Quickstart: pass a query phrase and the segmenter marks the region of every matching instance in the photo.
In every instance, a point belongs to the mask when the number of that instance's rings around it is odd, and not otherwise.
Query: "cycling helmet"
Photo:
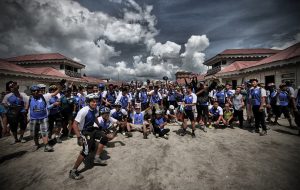
[[[105,107],[101,109],[101,114],[110,113],[110,109],[106,107]]]
[[[57,86],[56,85],[53,85],[49,86],[49,91],[54,90],[58,89],[57,88]]]
[[[30,91],[35,91],[40,90],[40,87],[36,85],[34,85],[30,87]]]
[[[97,86],[100,88],[104,88],[106,86],[102,83],[101,83]]]
[[[86,102],[89,102],[94,99],[98,99],[100,97],[95,93],[91,93],[93,94],[88,94],[86,97]]]
[[[38,84],[37,86],[40,88],[46,88],[46,85],[44,84]]]
[[[122,106],[120,102],[117,102],[114,104],[116,107],[119,106],[121,107]]]

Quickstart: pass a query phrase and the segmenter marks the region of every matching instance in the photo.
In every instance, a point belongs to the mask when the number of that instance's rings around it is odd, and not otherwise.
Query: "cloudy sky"
[[[129,0],[4,0],[0,0],[0,57],[4,58],[19,55],[37,53],[59,52],[86,65],[85,74],[93,76],[100,76],[108,78],[125,80],[153,78],[160,79],[165,76],[172,78],[177,71],[182,70],[197,72],[205,72],[206,68],[202,63],[208,58],[228,48],[274,48],[281,49],[300,41],[300,1],[284,0],[225,0]]]

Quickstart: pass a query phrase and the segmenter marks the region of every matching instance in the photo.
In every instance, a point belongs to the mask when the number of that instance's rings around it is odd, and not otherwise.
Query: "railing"
[[[73,71],[67,70],[65,70],[65,74],[71,77],[73,77],[80,78],[81,76],[81,74]]]
[[[216,73],[220,71],[221,71],[221,66],[217,66],[213,68],[208,70],[207,73],[207,75],[211,75]]]

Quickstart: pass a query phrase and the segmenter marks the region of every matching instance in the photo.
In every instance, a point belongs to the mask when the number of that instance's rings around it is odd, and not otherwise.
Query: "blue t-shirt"
[[[192,94],[190,95],[186,95],[184,98],[184,102],[187,104],[192,104],[193,102],[193,98]],[[185,106],[185,110],[192,110],[192,106]]]
[[[154,91],[152,96],[151,97],[151,103],[154,104],[160,103],[161,100],[160,99],[158,92],[156,92]]]
[[[142,125],[144,122],[144,115],[141,111],[140,113],[134,113],[133,116],[133,124],[140,125]]]
[[[123,109],[127,109],[129,102],[129,98],[127,96],[123,96],[123,94],[120,99],[120,102]]]
[[[224,91],[225,90],[220,90],[222,91],[217,91],[215,97],[216,95],[216,98],[220,105],[221,104],[225,104],[225,101],[226,95]]]
[[[96,116],[95,117],[97,110],[93,110],[89,109],[88,112],[85,117],[83,128],[83,130],[85,130],[93,126],[94,122],[95,122]]]
[[[140,91],[140,99],[141,103],[147,103],[148,101],[148,97],[147,92],[142,91],[141,93]]]
[[[7,102],[8,102],[10,106],[8,107],[17,107],[19,108],[20,112],[25,112],[25,104],[22,97],[18,97],[14,94],[12,94],[12,95],[8,97]],[[9,112],[10,108],[8,110]]]
[[[60,108],[61,110],[60,106],[54,106],[50,108],[49,109],[49,115],[54,115],[60,112]],[[49,106],[50,106],[55,103],[60,101],[60,99],[56,96],[52,96],[49,100]]]
[[[288,106],[289,102],[289,98],[288,93],[289,92],[281,91],[278,96],[279,100],[279,101],[280,106]]]
[[[32,97],[31,97],[29,101],[30,115],[30,119],[33,120],[38,119],[42,119],[47,118],[47,105],[45,101],[42,97],[39,97],[36,99]]]
[[[176,94],[174,90],[170,90],[172,91],[169,91],[168,96],[169,101],[176,101]]]
[[[114,104],[116,100],[116,95],[114,91],[112,92],[108,91],[106,96],[107,100],[110,104]]]
[[[119,121],[121,121],[124,117],[124,115],[121,110],[119,111],[115,111],[111,116],[115,119]]]
[[[164,123],[166,122],[164,121],[166,121],[164,117],[160,117],[162,118],[155,118],[153,123],[154,127],[158,127],[161,129],[159,130],[163,130],[163,128],[160,128],[160,125]]]
[[[251,104],[254,106],[260,106],[261,104],[261,89],[259,88],[254,88],[250,90],[251,100]]]

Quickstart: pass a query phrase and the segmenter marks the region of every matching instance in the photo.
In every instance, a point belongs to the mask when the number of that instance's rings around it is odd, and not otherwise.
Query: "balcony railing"
[[[217,66],[213,68],[208,70],[207,73],[207,75],[211,75],[215,74],[220,71],[221,71],[221,66]]]
[[[81,74],[73,71],[67,70],[65,70],[65,74],[71,77],[73,77],[80,78],[81,76]]]

